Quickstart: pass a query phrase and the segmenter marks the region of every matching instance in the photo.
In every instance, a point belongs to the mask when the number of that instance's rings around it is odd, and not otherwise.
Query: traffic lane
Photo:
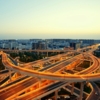
[[[1,87],[0,86],[0,90],[5,88],[14,84],[27,78],[29,78],[29,76],[22,76],[21,78],[17,79],[14,81],[5,85]]]
[[[77,59],[75,58],[72,59],[68,61],[65,61],[62,63],[48,70],[47,71],[52,73],[60,69],[61,68],[62,68],[71,63],[75,60]]]
[[[17,85],[13,87],[11,87],[11,88],[1,92],[0,95],[0,99],[3,100],[4,100],[14,94],[26,88],[31,85],[32,85],[37,82],[38,82],[38,79],[36,78],[32,78],[28,80],[27,81]]]
[[[48,66],[44,68],[39,70],[40,71],[44,71],[52,67],[53,67],[58,64],[65,61],[65,60],[58,62],[54,64]]]
[[[62,85],[66,84],[66,82],[58,82],[56,83],[55,83],[42,89],[38,89],[38,90],[34,92],[36,93],[31,93],[31,94],[24,97],[18,100],[31,100],[37,97],[50,91]]]

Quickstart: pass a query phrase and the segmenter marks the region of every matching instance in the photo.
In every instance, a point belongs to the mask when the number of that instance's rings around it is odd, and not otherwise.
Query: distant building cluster
[[[37,49],[42,50],[47,49],[52,50],[56,49],[54,50],[65,50],[76,49],[88,46],[93,44],[100,43],[100,40],[86,39],[44,39],[46,40],[38,39],[21,39],[17,40],[12,39],[8,40],[0,40],[0,49],[4,49],[17,50],[35,50]]]

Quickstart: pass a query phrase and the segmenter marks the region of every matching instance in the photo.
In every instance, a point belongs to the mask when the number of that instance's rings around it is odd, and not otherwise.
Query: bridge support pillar
[[[58,94],[58,89],[57,91],[56,89],[55,94],[54,100],[57,100]]]
[[[81,82],[80,91],[80,99],[78,100],[82,100],[83,95],[84,83],[85,82]]]
[[[74,83],[72,83],[71,95],[73,95],[74,91]]]

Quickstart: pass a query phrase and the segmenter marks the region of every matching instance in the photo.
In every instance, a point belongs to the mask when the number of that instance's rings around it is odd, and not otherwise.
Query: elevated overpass
[[[71,75],[65,74],[59,74],[61,73],[57,74],[53,73],[52,74],[48,72],[44,73],[46,72],[40,72],[28,69],[22,68],[20,66],[16,66],[12,64],[12,63],[8,61],[7,55],[4,53],[1,55],[3,56],[2,59],[4,66],[5,66],[11,69],[12,70],[17,71],[15,72],[19,72],[26,75],[30,76],[43,78],[53,80],[65,81],[72,82],[77,82],[92,81],[98,81],[100,77],[100,73],[89,74],[83,75],[85,74],[79,75],[73,75],[69,74]],[[100,64],[97,58],[92,55],[88,54],[91,58],[93,62],[92,68],[91,69],[93,73],[94,69],[99,69],[100,65]],[[90,69],[89,70],[90,72]]]
[[[18,71],[22,73],[26,74],[30,76],[36,76],[34,77],[44,78],[45,77],[47,79],[51,79],[52,77],[52,80],[58,80],[63,81],[67,82],[65,81],[72,82],[77,82],[75,81],[79,82],[90,81],[95,81],[98,79],[95,77],[100,75],[98,74],[92,74],[92,72],[97,71],[95,70],[99,69],[99,63],[97,58],[90,54],[87,55],[91,57],[89,58],[91,58],[93,62],[92,67],[91,65],[88,69],[84,70],[80,73],[78,73],[78,75],[76,74],[75,73],[73,78],[72,75],[73,77],[73,75],[64,74],[60,74],[59,72],[59,74],[55,73],[53,74],[49,72],[44,73],[44,72],[33,71],[29,69],[21,68],[20,70],[20,66],[16,66],[14,65],[10,62],[9,61],[6,54],[3,53],[3,59],[4,57],[3,61],[4,65],[9,68],[15,71]],[[83,74],[87,73],[89,72],[89,74],[85,75]],[[75,78],[75,80],[74,81],[70,81],[73,80],[73,79],[74,78]],[[70,77],[71,79],[69,79]],[[51,74],[53,75],[50,75]],[[80,75],[81,74],[83,75]]]

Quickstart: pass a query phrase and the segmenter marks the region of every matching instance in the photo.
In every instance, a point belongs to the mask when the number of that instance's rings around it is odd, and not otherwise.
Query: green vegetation
[[[90,93],[91,92],[91,88],[89,86],[85,85],[84,86],[84,91],[88,93]]]
[[[41,53],[37,54],[39,53],[27,52],[20,52],[18,53],[10,53],[10,56],[14,58],[19,57],[19,60],[22,62],[29,62],[41,59],[44,57],[46,57],[40,54]]]
[[[43,53],[33,52],[20,52],[18,53],[10,53],[10,56],[13,58],[19,57],[19,60],[22,62],[29,62],[37,60],[42,59],[46,57],[47,57],[47,53]],[[49,58],[51,56],[57,55],[59,53],[52,52],[54,53],[50,52],[48,54]]]
[[[14,58],[18,56],[18,53],[10,53],[10,56]]]

